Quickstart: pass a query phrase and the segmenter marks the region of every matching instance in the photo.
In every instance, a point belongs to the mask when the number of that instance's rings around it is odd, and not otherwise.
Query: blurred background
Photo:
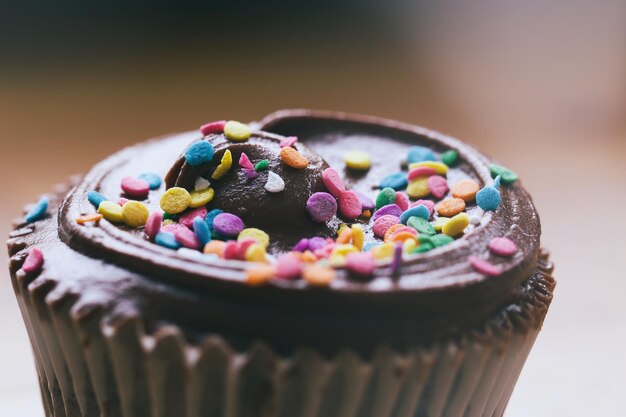
[[[445,0],[436,2],[403,0],[368,2],[354,0],[278,1],[162,1],[52,2],[40,0],[10,4],[0,0],[0,235],[6,236],[21,207],[72,174],[84,172],[99,160],[121,147],[158,135],[197,128],[203,122],[219,119],[256,120],[279,108],[306,107],[372,114],[422,125],[462,138],[516,170],[533,196],[542,218],[544,245],[552,250],[558,284],[552,308],[511,400],[507,417],[622,416],[626,407],[626,304],[623,300],[626,284],[619,268],[626,252],[625,190],[626,161],[626,1],[568,1]],[[0,273],[0,370],[0,416],[43,417],[29,345],[6,270]],[[4,249],[0,261],[7,263]]]

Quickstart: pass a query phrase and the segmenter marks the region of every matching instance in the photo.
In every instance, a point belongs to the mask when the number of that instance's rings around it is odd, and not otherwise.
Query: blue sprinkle
[[[491,186],[486,186],[477,193],[476,197],[476,201],[478,205],[482,210],[487,211],[496,211],[499,206],[501,202],[501,196],[498,188],[500,184],[500,176],[496,177],[496,178]]]
[[[160,176],[154,173],[150,172],[146,172],[138,176],[138,178],[143,180],[147,182],[148,183],[151,190],[153,190],[157,189],[161,186],[162,180]]]
[[[203,246],[207,244],[207,243],[211,241],[211,232],[208,225],[204,219],[200,217],[195,217],[193,221],[193,230]]]
[[[48,209],[49,201],[48,197],[42,197],[35,205],[26,215],[25,218],[27,222],[31,223],[35,221],[39,220],[44,217]]]
[[[410,217],[416,216],[428,220],[430,217],[430,212],[426,206],[421,204],[415,207],[412,207],[405,211],[400,215],[400,222],[405,225],[406,225]]]
[[[434,153],[431,149],[425,147],[419,146],[414,146],[409,149],[407,157],[407,161],[409,164],[418,162],[429,161],[436,161],[437,159]]]
[[[371,249],[373,248],[382,245],[382,243],[381,242],[371,241],[370,242],[366,242],[363,247],[363,251],[366,252],[373,250]]]
[[[223,211],[219,209],[213,209],[206,215],[205,220],[208,226],[210,231],[213,231],[213,222],[216,216],[222,213]]]
[[[403,172],[398,172],[385,176],[380,182],[380,188],[382,189],[387,188],[391,188],[397,191],[401,190],[406,188],[408,184],[407,174]]]
[[[174,235],[170,233],[166,232],[158,232],[155,238],[155,243],[161,246],[171,249],[177,249],[181,247],[181,246],[176,240]]]
[[[198,166],[211,161],[214,155],[214,149],[212,145],[208,142],[204,141],[198,141],[189,146],[185,152],[185,159],[187,163],[191,166]]]
[[[96,191],[89,191],[87,194],[88,201],[97,209],[102,202],[104,201],[108,201],[108,200],[105,196],[100,193]]]

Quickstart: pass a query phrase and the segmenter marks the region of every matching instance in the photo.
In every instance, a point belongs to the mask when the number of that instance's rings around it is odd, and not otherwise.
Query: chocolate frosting
[[[60,282],[65,291],[81,295],[83,305],[108,306],[111,318],[139,314],[148,327],[170,322],[186,330],[186,336],[192,340],[218,331],[234,344],[261,337],[281,351],[308,344],[328,353],[347,346],[366,355],[382,341],[407,350],[416,342],[426,342],[474,328],[501,309],[513,306],[536,282],[540,232],[540,222],[531,199],[520,183],[502,187],[502,204],[496,212],[485,214],[479,226],[451,244],[419,255],[403,263],[398,276],[391,276],[389,265],[380,266],[370,281],[353,280],[342,270],[329,288],[312,288],[302,281],[274,280],[262,288],[250,287],[245,283],[244,262],[215,260],[162,248],[144,239],[141,232],[101,221],[99,226],[78,226],[74,220],[83,213],[94,212],[85,195],[93,188],[112,198],[120,195],[120,178],[150,170],[164,175],[172,170],[165,183],[192,188],[197,172],[212,171],[212,167],[185,167],[178,155],[191,143],[202,138],[199,132],[188,132],[146,142],[118,152],[95,166],[68,194],[52,201],[53,216],[37,225],[37,238],[52,254],[43,273]],[[408,147],[421,144],[439,152],[455,148],[460,154],[460,164],[447,175],[451,182],[468,176],[483,185],[490,184],[489,159],[458,140],[421,128],[389,120],[330,112],[288,110],[271,114],[255,125],[252,140],[242,144],[227,144],[222,137],[208,138],[216,144],[216,162],[228,146],[235,162],[243,150],[255,159],[275,159],[281,134],[299,137],[299,149],[310,158],[309,168],[301,173],[288,172],[278,164],[270,167],[284,176],[289,193],[271,200],[263,190],[263,180],[242,188],[244,178],[234,169],[216,189],[215,207],[240,214],[248,226],[264,228],[277,243],[270,249],[276,253],[286,249],[298,238],[334,234],[340,219],[321,226],[306,218],[302,202],[320,187],[320,172],[328,164],[343,174],[348,187],[375,196],[375,183],[386,173],[398,171]],[[349,149],[366,149],[373,155],[374,165],[362,175],[343,170],[342,154]],[[514,240],[520,251],[509,259],[490,257],[487,244],[491,238],[504,236]],[[475,272],[467,261],[470,255],[488,258],[503,269],[501,276],[489,277]],[[145,203],[154,210],[164,189],[152,191]]]

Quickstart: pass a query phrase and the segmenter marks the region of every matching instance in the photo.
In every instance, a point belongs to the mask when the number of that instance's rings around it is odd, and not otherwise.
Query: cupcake
[[[194,131],[152,140],[125,149],[100,162],[82,178],[74,178],[24,210],[8,240],[11,279],[33,348],[46,416],[107,416],[338,417],[501,416],[548,309],[555,284],[547,254],[540,246],[540,220],[531,199],[514,172],[496,163],[460,141],[426,129],[389,120],[331,112],[286,109],[249,124],[232,121],[211,122]]]

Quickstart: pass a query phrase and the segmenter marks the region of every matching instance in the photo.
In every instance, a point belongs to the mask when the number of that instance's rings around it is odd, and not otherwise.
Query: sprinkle
[[[177,249],[181,247],[181,246],[177,241],[175,237],[172,233],[160,231],[156,234],[155,239],[155,244],[171,249]]]
[[[432,168],[423,166],[419,166],[410,170],[408,174],[408,180],[411,181],[419,177],[428,177],[436,174],[436,170]]]
[[[277,174],[271,171],[268,171],[268,176],[267,181],[264,187],[266,191],[273,193],[277,193],[283,191],[285,187],[284,180]]]
[[[274,267],[269,265],[256,265],[246,270],[246,284],[250,286],[260,286],[265,284],[269,282],[275,273]]]
[[[241,142],[246,141],[250,138],[251,134],[251,130],[248,125],[244,124],[240,122],[231,120],[225,123],[223,130],[226,137],[231,140]]]
[[[355,190],[352,191],[357,195],[358,198],[364,211],[362,214],[365,215],[366,210],[372,212],[375,208],[375,204],[373,200],[369,197],[363,193]]]
[[[413,216],[408,219],[407,225],[413,228],[418,231],[420,235],[435,235],[436,231],[433,225],[428,222],[428,221],[421,217]]]
[[[442,230],[443,234],[453,237],[460,235],[466,229],[469,224],[469,217],[467,213],[460,213],[451,218],[443,227]]]
[[[407,210],[409,207],[409,200],[406,194],[403,193],[399,191],[396,192],[396,197],[395,204],[399,206],[402,210]]]
[[[391,188],[397,191],[402,190],[406,188],[408,184],[407,174],[404,172],[399,172],[391,174],[384,177],[380,182],[380,188]]]
[[[431,242],[434,246],[435,247],[441,247],[453,242],[454,240],[453,238],[444,234],[438,234],[436,235],[431,237]]]
[[[379,246],[382,245],[380,242],[374,241],[370,241],[366,243],[365,242],[363,249],[364,252],[368,252],[373,250],[374,248]]]
[[[37,247],[32,247],[29,251],[22,265],[22,270],[26,273],[30,273],[37,272],[41,269],[44,262],[44,256],[42,251]]]
[[[414,163],[426,161],[436,161],[436,157],[432,150],[426,147],[420,146],[413,146],[408,150],[407,157],[407,161],[410,165],[410,163]]]
[[[197,191],[193,190],[190,194],[191,201],[190,202],[189,207],[196,208],[207,205],[214,197],[214,189],[210,187],[203,190]]]
[[[391,274],[393,275],[397,275],[400,269],[401,264],[402,260],[402,249],[403,249],[401,244],[396,244],[394,248],[393,257],[390,267],[391,267]]]
[[[441,161],[448,166],[451,167],[455,166],[458,162],[459,154],[456,150],[450,150],[443,152],[441,155]]]
[[[210,230],[213,230],[213,222],[216,216],[222,213],[223,211],[219,209],[213,209],[206,215],[205,220]]]
[[[203,135],[206,136],[210,134],[218,134],[223,133],[226,122],[225,120],[219,120],[221,121],[216,121],[205,124],[200,127],[200,130]]]
[[[194,167],[207,163],[212,161],[214,154],[214,148],[209,142],[201,140],[203,141],[198,141],[190,145],[186,150],[184,154],[185,159],[187,164]]]
[[[151,213],[148,218],[145,225],[144,231],[150,240],[154,240],[156,235],[158,234],[161,228],[162,221],[163,217],[161,213],[157,211]]]
[[[171,214],[177,214],[182,212],[186,210],[189,206],[191,202],[191,197],[189,193],[186,189],[179,187],[172,187],[166,191],[161,197],[160,202],[160,206],[162,210],[166,213]]]
[[[511,240],[505,237],[496,237],[490,241],[488,246],[491,252],[496,255],[507,257],[514,255],[517,251],[517,247],[515,243]]]
[[[369,210],[364,210],[361,215],[362,218],[367,219],[371,218],[372,214],[373,213]]]
[[[338,244],[333,247],[331,254],[331,256],[337,256],[344,257],[351,253],[358,253],[360,252],[354,245],[346,243],[342,243],[344,244]],[[350,232],[350,236],[351,234],[351,230],[349,229],[347,230]]]
[[[501,203],[501,197],[500,193],[498,189],[501,177],[497,176],[492,185],[486,186],[477,193],[476,198],[477,205],[484,211],[496,211]]]
[[[464,179],[454,184],[451,189],[451,193],[453,197],[460,198],[467,202],[471,202],[475,199],[476,195],[480,188],[479,184],[475,181],[471,179]]]
[[[420,217],[426,220],[430,219],[430,212],[426,206],[422,205],[418,205],[407,210],[400,214],[400,222],[405,225],[406,225],[409,218],[415,216]]]
[[[430,192],[428,185],[428,181],[430,177],[417,177],[409,183],[406,191],[409,197],[414,198],[422,198],[428,196]]]
[[[298,140],[298,138],[294,136],[288,136],[290,137],[286,137],[281,140],[280,145],[281,148],[286,147],[293,147]]]
[[[431,217],[432,216],[435,210],[435,203],[431,200],[421,199],[412,203],[410,207],[415,207],[420,205],[424,205],[429,211]]]
[[[203,248],[207,243],[211,241],[211,232],[205,220],[201,217],[194,217],[192,224],[193,230],[199,241]]]
[[[384,206],[395,203],[396,198],[396,194],[394,188],[384,188],[378,193],[376,200],[375,209],[379,209]]]
[[[400,222],[398,216],[388,215],[383,215],[374,221],[373,229],[374,235],[382,239],[389,228],[394,225]]]
[[[223,254],[224,259],[230,260],[234,260],[238,259],[238,246],[236,241],[230,240],[225,243]]]
[[[470,256],[469,261],[472,267],[477,271],[485,275],[490,276],[498,276],[502,274],[502,269],[498,266],[493,265],[487,261],[479,258],[475,256]]]
[[[221,258],[223,258],[225,245],[226,245],[225,242],[218,240],[213,240],[209,242],[204,246],[203,253],[208,254],[212,254],[216,255]]]
[[[490,166],[490,170],[492,178],[501,177],[501,182],[507,185],[512,184],[516,182],[518,178],[517,174],[511,170],[501,165],[494,164]]]
[[[398,205],[394,204],[389,204],[387,205],[382,207],[376,211],[372,217],[372,220],[375,221],[381,216],[390,215],[398,217],[402,214],[402,210]]]
[[[31,223],[41,219],[44,217],[48,209],[49,201],[48,197],[41,197],[38,201],[28,212],[25,216],[26,222]]]
[[[245,228],[239,233],[238,237],[238,241],[242,240],[246,238],[252,238],[265,249],[269,248],[270,239],[269,235],[265,232],[257,228]]]
[[[255,171],[259,172],[268,169],[269,165],[269,160],[265,159],[263,159],[255,164],[254,167]]]
[[[389,227],[385,233],[383,240],[386,242],[390,241],[391,237],[396,231],[405,226],[400,223],[399,223]]]
[[[108,200],[105,196],[98,192],[92,190],[87,193],[87,197],[89,202],[97,209],[102,201],[106,201]]]
[[[207,215],[207,209],[204,207],[199,207],[188,211],[179,217],[179,223],[184,226],[188,228],[192,228],[194,219],[198,217],[204,219]]]
[[[175,230],[174,235],[177,242],[184,247],[191,249],[197,250],[201,247],[201,243],[195,233],[189,229],[185,228]]]
[[[295,169],[303,169],[307,168],[309,162],[308,159],[295,149],[291,147],[283,147],[280,152],[280,157],[283,162],[287,165]]]
[[[322,179],[325,186],[331,195],[332,194],[335,198],[339,198],[346,189],[343,181],[337,172],[337,171],[332,168],[326,168],[322,173]]]
[[[357,150],[353,150],[348,152],[344,156],[344,160],[347,168],[355,170],[368,170],[371,166],[372,161],[369,153],[365,151]]]
[[[302,273],[303,278],[309,285],[319,287],[325,287],[329,286],[334,279],[336,275],[336,271],[332,268],[328,266],[316,264],[306,266],[303,270]]]
[[[353,224],[351,227],[352,235],[352,239],[353,245],[357,247],[357,249],[362,250],[363,248],[365,236],[364,235],[363,227],[359,224]]]
[[[266,250],[260,243],[254,243],[248,247],[245,253],[244,259],[249,262],[266,262]]]
[[[372,276],[376,268],[376,262],[371,253],[367,252],[356,252],[347,254],[346,259],[346,267],[351,274],[358,277],[365,278]]]
[[[283,279],[296,279],[300,276],[302,269],[302,264],[301,260],[297,257],[291,254],[285,254],[287,255],[282,255],[277,259],[276,266],[276,277]]]
[[[240,156],[239,162],[239,166],[245,169],[252,170],[254,170],[254,167],[249,158],[243,151]]]
[[[352,239],[353,233],[351,228],[346,226],[346,227],[341,228],[338,232],[338,236],[336,240],[336,243],[341,244],[348,244]]]
[[[448,192],[449,188],[447,180],[443,176],[435,175],[428,178],[427,183],[428,188],[430,192],[434,197],[438,199],[442,199]]]
[[[356,218],[360,216],[363,210],[360,202],[357,195],[351,191],[344,191],[339,198],[338,210],[341,215],[346,219],[351,220]]]
[[[469,220],[472,225],[478,225],[481,223],[482,219],[480,215],[476,213],[471,213],[469,216]]]
[[[311,195],[307,201],[306,208],[313,221],[320,222],[326,222],[332,219],[337,212],[338,206],[336,200],[331,194],[324,192],[318,192]]]
[[[206,178],[202,177],[198,177],[195,182],[194,186],[194,190],[197,191],[201,191],[206,189],[210,187],[211,184]]]
[[[98,223],[97,222],[103,218],[102,214],[96,213],[94,213],[90,214],[82,215],[75,220],[78,224],[83,225],[87,223],[94,222]]]
[[[113,202],[109,201],[103,201],[98,208],[98,213],[102,214],[105,219],[111,222],[119,223],[123,223],[122,209],[119,205]]]
[[[137,178],[146,181],[149,185],[149,189],[154,190],[160,188],[162,181],[161,177],[158,174],[150,172],[146,172],[139,175]]]
[[[250,169],[244,168],[242,170],[248,179],[253,179],[258,177],[260,175],[254,169]]]
[[[149,211],[145,205],[139,202],[135,201],[128,201],[122,208],[122,217],[125,224],[130,227],[136,228],[145,225],[148,218],[150,214]]]
[[[179,221],[177,220],[181,217],[177,214],[175,214],[163,213],[163,220],[166,221],[166,220],[173,221]]]
[[[222,178],[229,171],[232,166],[233,159],[232,158],[232,152],[227,148],[221,158],[220,163],[216,168],[210,177],[214,180],[218,180]]]
[[[410,163],[409,168],[409,170],[411,170],[418,167],[426,167],[434,169],[438,175],[446,175],[448,171],[448,166],[440,162],[428,161],[423,161],[425,162]]]
[[[419,245],[419,242],[414,238],[411,238],[407,239],[403,242],[402,249],[404,253],[410,253],[414,251]]]
[[[459,198],[449,198],[442,201],[436,206],[437,213],[441,216],[447,217],[451,217],[456,215],[464,211],[466,207],[465,201]]]
[[[411,252],[415,254],[421,253],[424,253],[429,251],[435,248],[435,246],[430,242],[423,242],[425,243],[420,243],[420,245]]]
[[[181,224],[168,221],[164,221],[161,228],[160,227],[160,231],[167,232],[173,234],[178,230],[185,229],[188,227]]]
[[[252,238],[245,238],[241,239],[237,239],[237,259],[242,260],[246,260],[246,254],[248,249],[253,245],[257,244],[256,240]]]
[[[446,217],[438,217],[435,221],[434,226],[436,231],[441,231],[443,227],[450,219]]]
[[[310,249],[309,244],[309,239],[305,238],[303,238],[298,241],[294,247],[293,245],[292,251],[299,252],[303,252]]]
[[[238,235],[245,227],[243,221],[237,216],[233,214],[227,213],[222,213],[217,215],[213,221],[213,226],[215,231],[225,236],[234,237]]]
[[[309,239],[309,248],[311,251],[315,251],[320,249],[326,245],[329,241],[327,239],[320,237],[314,237]]]
[[[409,239],[414,239],[417,235],[415,230],[411,228],[409,229],[413,232],[410,232],[405,229],[400,229],[393,233],[389,240],[390,242],[399,243],[397,242],[402,242],[402,243]]]
[[[118,205],[122,207],[128,202],[131,200],[121,197],[120,197],[117,202]]]
[[[394,245],[391,243],[384,243],[377,246],[373,247],[371,251],[373,255],[376,260],[381,260],[393,257],[394,249]]]

